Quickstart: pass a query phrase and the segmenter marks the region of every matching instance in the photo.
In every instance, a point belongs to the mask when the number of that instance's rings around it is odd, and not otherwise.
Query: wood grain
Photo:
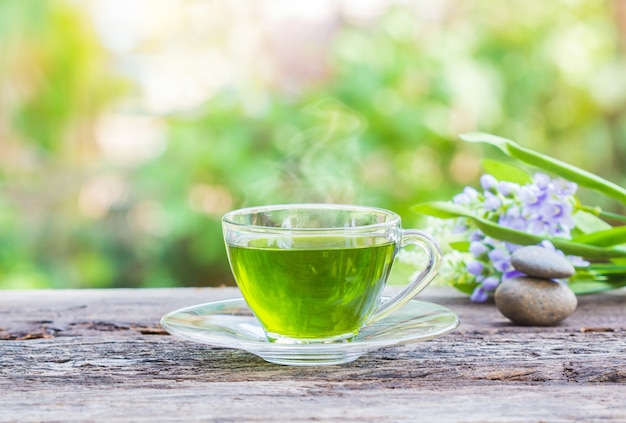
[[[167,335],[157,323],[162,315],[179,307],[239,296],[236,288],[184,289],[53,291],[0,291],[0,422],[59,421],[354,421],[521,422],[626,421],[626,291],[582,297],[577,312],[558,326],[545,328],[513,326],[490,304],[474,304],[449,289],[431,288],[420,298],[446,305],[459,314],[462,323],[456,331],[437,339],[423,343],[379,349],[347,365],[308,368],[276,366],[245,352],[190,343]]]

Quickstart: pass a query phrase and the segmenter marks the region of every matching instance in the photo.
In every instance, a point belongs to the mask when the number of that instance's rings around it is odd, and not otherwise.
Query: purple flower
[[[567,258],[571,263],[574,267],[588,267],[590,264],[590,262],[583,259],[583,258],[576,256],[568,256]]]
[[[554,193],[558,195],[563,197],[573,195],[577,192],[577,183],[570,182],[564,179],[560,178],[561,179],[554,180],[553,183],[554,189]]]
[[[488,174],[483,174],[480,179],[480,182],[483,189],[487,191],[494,189],[497,187],[498,181],[492,175]]]
[[[488,255],[491,261],[500,261],[507,260],[509,257],[508,253],[500,249],[496,249],[491,251]]]
[[[517,193],[518,188],[519,190],[519,185],[514,183],[503,181],[502,181],[498,183],[498,190],[503,196],[508,197],[509,195]]]
[[[469,252],[476,257],[478,257],[489,250],[488,249],[483,243],[476,241],[474,241],[470,243]]]
[[[473,261],[466,264],[466,270],[470,273],[474,275],[480,275],[483,270],[483,266],[484,267],[482,263],[478,261]]]
[[[572,217],[573,206],[569,203],[564,201],[548,200],[542,203],[540,217],[544,220],[555,225],[564,232],[566,232],[569,236],[569,231],[575,227],[575,223]]]
[[[556,223],[542,220],[540,217],[534,217],[529,219],[528,220],[528,228],[531,233],[537,234],[541,234],[554,235],[558,228]]]
[[[478,196],[478,192],[473,188],[469,187],[465,187],[464,191],[460,194],[453,197],[453,202],[457,204],[468,205],[477,200]]]
[[[543,190],[537,186],[533,185],[528,185],[521,187],[518,193],[519,198],[526,208],[528,210],[533,211],[539,208],[544,200],[547,198],[547,192]]]
[[[500,207],[501,203],[500,199],[498,197],[493,194],[489,192],[485,192],[485,198],[483,206],[485,210],[490,211],[492,211],[496,210]]]
[[[469,241],[473,242],[474,241],[482,241],[484,238],[484,234],[479,230],[474,230],[469,236]]]
[[[477,286],[474,290],[470,297],[471,301],[476,302],[486,302],[488,298],[488,294],[485,292],[481,286]]]
[[[503,226],[522,231],[525,231],[528,225],[528,223],[526,219],[522,217],[521,213],[519,208],[513,207],[500,216],[498,223]]]
[[[571,236],[571,232],[569,228],[565,227],[559,227],[561,226],[557,227],[552,235],[564,238],[570,238]]]
[[[489,276],[483,280],[482,285],[483,290],[490,291],[492,291],[496,289],[500,282],[499,278],[498,278],[494,276]]]
[[[501,242],[491,237],[484,237],[483,240],[483,242],[487,245],[494,247],[498,246],[500,243]]]
[[[510,257],[509,253],[501,249],[495,249],[490,251],[488,255],[493,264],[494,268],[498,271],[503,273],[512,269],[510,262]]]
[[[572,205],[566,202],[554,200],[546,200],[541,206],[540,212],[543,217],[547,220],[560,220],[570,216],[573,208]]]
[[[517,277],[521,277],[526,276],[525,274],[519,271],[515,270],[511,270],[504,273],[503,274],[503,279],[508,279]]]
[[[517,250],[522,247],[522,246],[518,244],[514,244],[509,242],[505,242],[504,244],[506,248],[511,254],[515,252]]]
[[[535,185],[541,189],[546,189],[550,186],[551,182],[551,180],[549,176],[543,173],[536,173],[534,176],[533,181]]]

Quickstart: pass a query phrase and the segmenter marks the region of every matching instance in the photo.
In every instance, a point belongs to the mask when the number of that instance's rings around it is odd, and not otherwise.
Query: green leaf
[[[588,269],[595,272],[600,273],[604,275],[610,275],[612,274],[623,275],[626,280],[626,264],[592,264]]]
[[[576,228],[585,234],[587,234],[595,232],[608,230],[612,228],[612,226],[606,222],[595,215],[586,211],[579,210],[572,215]]]
[[[449,202],[430,202],[426,203],[421,203],[410,208],[417,213],[443,219],[466,217],[467,214],[472,215],[471,211],[462,206]]]
[[[470,210],[463,206],[449,202],[431,202],[416,205],[411,208],[414,212],[441,218],[466,218],[471,219],[482,232],[486,235],[496,239],[521,245],[532,245],[537,244],[547,239],[551,241],[554,246],[566,254],[580,256],[591,259],[604,259],[616,257],[626,257],[626,250],[605,248],[593,245],[589,245],[568,240],[563,238],[542,236],[532,234],[512,229],[480,217],[473,214]]]
[[[617,287],[613,284],[606,282],[594,280],[581,280],[569,284],[569,286],[576,295],[584,295],[596,293],[616,289]]]
[[[490,174],[500,181],[506,181],[522,185],[527,184],[532,182],[532,177],[524,170],[514,165],[500,161],[488,159],[482,159],[482,166],[486,173]]]
[[[626,190],[620,186],[604,179],[594,174],[551,157],[521,146],[512,140],[486,133],[467,133],[459,136],[463,141],[486,143],[495,146],[509,156],[530,165],[532,165],[585,187],[596,190],[626,204]]]
[[[457,242],[450,242],[448,245],[455,250],[461,252],[469,252],[469,248],[470,244],[468,241],[459,241]]]
[[[571,240],[573,241],[593,245],[606,247],[618,245],[622,244],[626,244],[626,226],[619,226],[606,230],[579,235]]]
[[[474,282],[475,283],[458,283],[452,282],[453,287],[463,293],[468,294],[466,295],[471,295],[478,284]]]

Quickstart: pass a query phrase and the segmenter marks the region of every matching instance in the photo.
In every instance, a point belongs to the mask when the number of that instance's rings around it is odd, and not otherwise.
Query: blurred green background
[[[198,286],[233,285],[222,241],[220,216],[232,208],[278,202],[337,202],[373,205],[399,211],[406,227],[421,224],[408,208],[419,201],[449,199],[466,184],[477,184],[481,159],[496,152],[458,141],[458,133],[478,130],[498,134],[596,173],[624,186],[626,179],[626,1],[415,1],[355,0],[303,2],[284,1],[112,0],[67,1],[0,0],[0,288],[49,288]]]

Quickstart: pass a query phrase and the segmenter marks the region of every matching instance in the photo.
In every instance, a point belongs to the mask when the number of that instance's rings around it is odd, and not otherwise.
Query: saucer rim
[[[351,342],[322,344],[272,343],[264,337],[257,339],[248,338],[237,341],[227,342],[211,339],[204,339],[200,336],[193,337],[181,335],[181,331],[168,324],[168,319],[177,314],[186,313],[203,308],[230,304],[249,311],[250,315],[241,315],[241,317],[251,318],[258,327],[263,330],[243,297],[233,297],[235,298],[224,299],[183,307],[165,314],[160,320],[160,326],[173,336],[206,345],[225,348],[244,350],[259,356],[265,358],[258,350],[268,348],[277,352],[281,351],[299,353],[305,353],[309,350],[321,352],[341,350],[348,352],[352,350],[360,350],[360,355],[379,348],[428,341],[455,330],[460,324],[460,317],[447,307],[432,302],[415,299],[411,300],[396,312],[363,328]],[[401,310],[411,305],[420,306],[435,307],[430,313],[412,316],[411,320],[422,318],[436,311],[445,316],[453,318],[451,322],[443,328],[422,337],[417,336],[409,339],[397,339],[393,337],[375,340],[362,339],[362,336],[368,328],[382,326]],[[194,330],[200,330],[203,328],[190,326]],[[210,333],[215,331],[205,330]]]

